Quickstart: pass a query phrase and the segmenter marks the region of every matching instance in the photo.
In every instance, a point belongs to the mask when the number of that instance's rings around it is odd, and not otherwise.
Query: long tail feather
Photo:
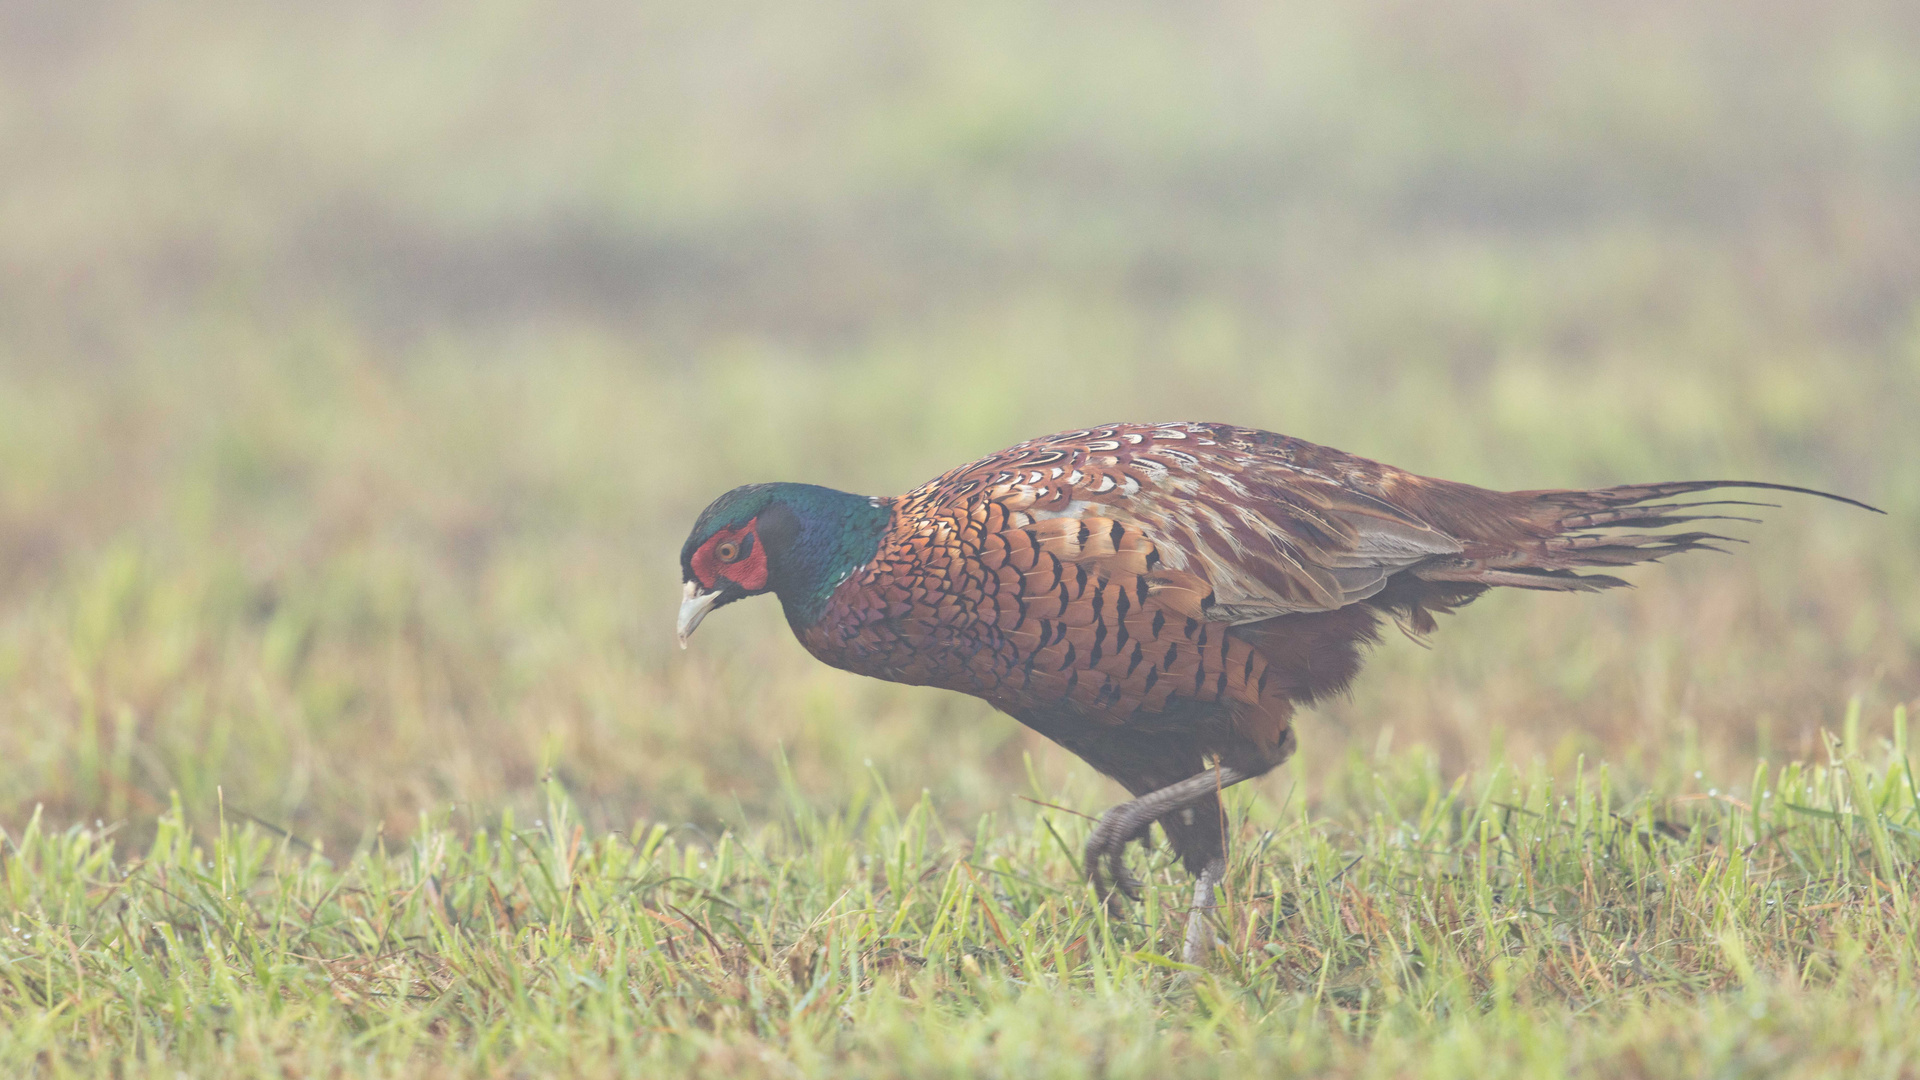
[[[1680,495],[1725,488],[1751,488],[1813,495],[1879,513],[1885,512],[1858,500],[1819,490],[1766,482],[1721,480],[1640,484],[1588,490],[1540,490],[1509,493],[1524,508],[1520,519],[1531,523],[1532,536],[1499,553],[1454,560],[1438,560],[1413,572],[1422,580],[1562,591],[1590,591],[1627,585],[1624,580],[1609,575],[1576,573],[1579,568],[1612,568],[1659,561],[1673,555],[1698,550],[1725,551],[1721,544],[1746,542],[1741,539],[1707,531],[1664,532],[1650,531],[1706,521],[1758,521],[1742,515],[1687,512],[1726,506],[1770,507],[1774,504],[1731,499],[1684,502],[1658,502]]]
[[[1771,490],[1816,496],[1884,514],[1883,510],[1852,498],[1816,489],[1767,482],[1734,480],[1714,480],[1653,483],[1584,490],[1549,490],[1514,492],[1515,496],[1533,499],[1544,504],[1560,506],[1575,512],[1593,512],[1617,507],[1636,506],[1652,500],[1718,489],[1733,488]]]

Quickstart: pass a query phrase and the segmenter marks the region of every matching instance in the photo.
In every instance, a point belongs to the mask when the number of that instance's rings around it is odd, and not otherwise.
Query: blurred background
[[[1855,695],[1872,730],[1920,689],[1920,8],[1910,3],[1291,0],[1281,3],[555,2],[256,4],[16,0],[0,6],[0,822],[122,820],[136,836],[175,792],[195,814],[225,806],[335,846],[451,810],[456,826],[536,800],[551,773],[600,827],[765,820],[787,795],[831,805],[877,773],[904,799],[927,787],[952,821],[1011,807],[1017,791],[1103,804],[1119,790],[972,699],[854,679],[807,658],[770,601],[729,608],[683,654],[673,647],[678,547],[698,509],[733,484],[782,478],[888,494],[1025,437],[1106,420],[1213,419],[1279,430],[1434,475],[1512,489],[1731,475],[1820,486],[1880,504],[1889,518],[1791,496],[1736,552],[1635,571],[1639,589],[1598,596],[1493,595],[1445,622],[1431,649],[1386,641],[1351,697],[1302,717],[1302,757],[1261,784],[1271,798],[1339,799],[1337,761],[1424,761],[1453,775],[1505,761],[1569,774],[1582,753],[1641,783],[1750,775],[1755,757],[1809,756]]]

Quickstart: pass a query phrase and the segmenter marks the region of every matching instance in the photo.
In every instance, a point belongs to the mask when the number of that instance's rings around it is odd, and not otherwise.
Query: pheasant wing
[[[975,525],[1010,550],[1039,547],[1053,558],[1104,577],[1120,574],[1139,579],[1150,602],[1180,616],[1233,624],[1257,622],[1285,614],[1336,609],[1377,594],[1395,572],[1425,561],[1462,554],[1464,543],[1395,503],[1395,489],[1423,478],[1283,435],[1212,424],[1115,425],[1032,440],[944,475],[912,495],[979,518]]]

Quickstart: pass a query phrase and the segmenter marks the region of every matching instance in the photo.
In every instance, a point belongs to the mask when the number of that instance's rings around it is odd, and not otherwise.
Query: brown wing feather
[[[1118,425],[1033,440],[944,475],[902,500],[904,505],[967,505],[985,500],[1034,520],[1091,517],[1136,529],[1155,560],[1146,568],[1186,612],[1213,622],[1246,623],[1298,612],[1336,609],[1379,592],[1392,572],[1435,557],[1461,553],[1461,542],[1395,502],[1393,490],[1421,478],[1328,448],[1265,432],[1212,424]]]

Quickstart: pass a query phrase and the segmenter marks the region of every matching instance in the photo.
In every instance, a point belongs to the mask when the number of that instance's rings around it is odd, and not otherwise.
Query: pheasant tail
[[[1653,483],[1584,490],[1558,489],[1502,493],[1516,505],[1474,537],[1488,548],[1478,558],[1471,542],[1462,557],[1417,568],[1411,576],[1426,582],[1485,586],[1507,586],[1553,591],[1595,591],[1630,584],[1609,574],[1580,574],[1580,569],[1618,567],[1657,561],[1676,554],[1699,550],[1724,551],[1717,545],[1745,540],[1701,529],[1673,532],[1657,531],[1704,521],[1758,522],[1756,517],[1711,511],[1732,507],[1771,508],[1777,504],[1733,499],[1665,502],[1674,497],[1728,488],[1772,490],[1812,495],[1881,513],[1876,507],[1836,494],[1802,487],[1751,481],[1718,480]]]

